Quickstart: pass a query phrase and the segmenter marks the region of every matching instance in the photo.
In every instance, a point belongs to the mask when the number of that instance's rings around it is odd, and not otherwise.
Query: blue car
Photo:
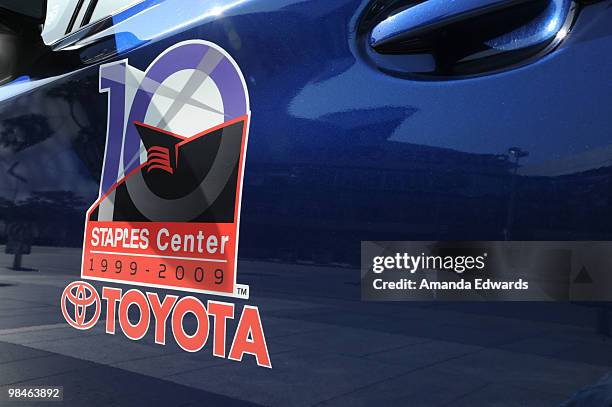
[[[607,302],[537,301],[363,301],[360,270],[363,242],[606,242],[612,238],[612,1],[574,0],[140,0],[0,0],[0,245],[0,354],[1,404],[20,395],[19,389],[57,388],[64,405],[296,405],[479,406],[612,405],[610,319]],[[176,324],[167,312],[161,323],[153,302],[170,297],[176,317],[182,298],[197,298]],[[189,347],[204,324],[210,328],[207,345]],[[222,302],[238,303],[226,317],[228,325],[219,325]],[[94,317],[80,310],[86,298],[98,299]],[[197,317],[199,303],[216,316],[207,323]],[[605,290],[609,281],[583,276],[583,281]],[[134,285],[148,293],[139,297],[123,300]],[[67,317],[64,299],[73,301],[74,317]],[[73,279],[90,281],[84,286],[64,286]],[[156,319],[138,331],[143,317]]]

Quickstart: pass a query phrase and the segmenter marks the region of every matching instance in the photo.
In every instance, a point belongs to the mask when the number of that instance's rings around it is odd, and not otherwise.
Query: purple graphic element
[[[190,69],[197,69],[202,59],[207,52],[221,52],[203,43],[186,43],[170,50],[148,67],[145,76],[157,84],[149,87],[148,91],[141,88],[137,91],[129,114],[125,137],[124,153],[124,162],[125,174],[127,174],[138,166],[139,162],[130,162],[133,157],[139,154],[140,138],[134,125],[135,121],[143,122],[154,93],[162,82],[171,75],[181,70]],[[237,70],[224,55],[222,60],[209,75],[219,89],[222,98],[227,121],[246,113],[248,108],[246,102],[245,93],[240,75]]]
[[[233,64],[225,57],[215,68],[210,74],[211,79],[215,82],[221,93],[224,109],[224,113],[227,121],[245,114],[247,110],[245,93],[241,79]]]
[[[121,62],[100,66],[100,90],[109,92],[109,105],[107,131],[108,136],[105,154],[104,169],[100,186],[100,191],[101,195],[107,193],[117,180],[123,131],[123,122],[125,115],[125,75],[126,63],[122,60]]]

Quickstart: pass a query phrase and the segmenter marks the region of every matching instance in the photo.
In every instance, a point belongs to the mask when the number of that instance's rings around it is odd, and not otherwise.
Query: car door
[[[72,9],[84,24],[44,45],[50,48],[37,65],[24,70],[22,78],[0,87],[2,212],[4,224],[24,223],[34,230],[36,245],[81,248],[85,211],[98,197],[106,148],[107,117],[113,94],[100,93],[99,71],[102,64],[123,60],[143,71],[163,50],[184,40],[203,39],[223,47],[239,65],[249,92],[251,120],[243,183],[238,278],[252,287],[253,300],[269,305],[269,318],[279,325],[277,346],[299,347],[304,357],[284,359],[291,378],[314,374],[310,386],[325,389],[315,395],[304,387],[294,394],[282,377],[255,373],[242,399],[280,405],[336,400],[348,403],[385,398],[385,370],[361,363],[370,354],[406,345],[398,337],[429,340],[438,351],[456,344],[448,358],[528,340],[542,333],[545,347],[556,342],[543,333],[561,323],[591,339],[581,328],[596,328],[597,309],[554,303],[369,304],[359,301],[359,266],[361,241],[504,241],[609,240],[612,236],[611,162],[612,34],[610,1],[514,0],[416,1],[345,0],[331,1],[144,1],[118,11],[97,13],[94,0],[89,20]],[[484,376],[495,374],[484,358],[421,374],[424,399],[436,395],[436,373],[454,380],[468,372],[470,389]],[[598,377],[600,369],[571,365],[583,374],[574,386],[538,381],[545,393],[567,395]],[[555,356],[559,364],[592,361],[564,337],[558,340],[576,353]],[[78,249],[65,256],[61,272],[78,276],[81,254]],[[247,377],[232,370],[227,385],[205,388],[230,395]],[[281,339],[297,323],[334,336],[299,331],[305,338]],[[324,372],[314,378],[318,363],[346,374],[347,387]],[[413,395],[399,379],[388,387],[409,401]],[[526,360],[539,353],[535,346],[516,351]],[[529,376],[529,363],[508,368]],[[509,364],[509,357],[494,352],[492,357]],[[519,387],[530,395],[529,384],[521,381]],[[500,372],[502,384],[512,382]],[[321,355],[331,351],[328,364]],[[212,381],[213,372],[201,374]],[[409,374],[400,368],[393,375]],[[483,363],[470,371],[470,363]],[[358,375],[348,374],[357,365]]]
[[[457,10],[437,10],[427,2],[417,5],[424,16],[389,29],[386,22],[407,6],[400,2],[347,3],[305,4],[226,4],[208,8],[152,2],[138,4],[55,41],[55,58],[46,69],[57,75],[53,86],[73,114],[66,125],[97,134],[104,126],[104,100],[94,90],[96,63],[125,56],[144,60],[172,41],[195,36],[209,39],[232,49],[246,76],[252,100],[254,118],[245,184],[243,252],[310,261],[356,263],[359,240],[380,238],[393,239],[599,239],[608,237],[608,196],[606,180],[607,118],[606,43],[606,2],[586,6],[562,1],[544,2],[521,9],[521,2],[486,1]],[[474,25],[487,28],[503,16],[512,23],[475,35]],[[486,35],[497,35],[498,44],[482,57]],[[376,32],[383,30],[393,41],[374,45]],[[408,27],[426,38],[422,43],[405,37]],[[84,109],[80,96],[96,101],[97,109]],[[102,154],[101,137],[94,148],[86,148],[88,155]],[[99,163],[87,157],[82,163],[95,172]],[[159,22],[157,30],[141,22],[147,17]],[[162,15],[165,8],[177,7],[176,16]],[[76,81],[78,89],[56,90]],[[183,21],[197,9],[199,17],[193,21]],[[275,30],[261,30],[259,24],[274,26]],[[448,55],[451,46],[459,56]],[[89,143],[77,137],[72,142]],[[71,74],[64,71],[84,67]]]

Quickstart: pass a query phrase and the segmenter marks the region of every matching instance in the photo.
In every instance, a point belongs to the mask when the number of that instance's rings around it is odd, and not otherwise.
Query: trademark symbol
[[[236,293],[238,297],[243,298],[248,298],[249,296],[249,287],[247,286],[242,286],[240,285],[236,287]]]

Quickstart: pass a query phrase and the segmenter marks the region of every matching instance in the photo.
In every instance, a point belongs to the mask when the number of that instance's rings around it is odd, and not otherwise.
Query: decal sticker
[[[87,211],[81,274],[82,278],[246,298],[249,294],[248,286],[237,284],[236,266],[242,183],[250,115],[248,93],[243,76],[237,64],[223,49],[212,43],[199,40],[191,40],[174,45],[163,52],[142,72],[124,60],[100,66],[100,92],[108,92],[108,122],[105,155],[98,200]]]
[[[179,43],[165,50],[143,71],[129,65],[127,59],[100,66],[100,91],[108,94],[108,123],[105,155],[98,198],[87,212],[81,273],[83,279],[172,289],[248,299],[250,287],[237,284],[236,268],[241,192],[250,115],[247,88],[238,66],[224,50],[211,42],[192,40]],[[60,300],[62,314],[69,325],[80,330],[92,329],[101,317],[105,317],[105,332],[110,335],[121,332],[132,341],[144,340],[149,331],[155,344],[164,345],[171,336],[179,347],[188,352],[200,352],[208,343],[214,357],[240,361],[250,354],[259,367],[272,367],[258,307],[211,300],[204,302],[194,296],[161,295],[132,288],[102,287],[100,292],[88,282],[76,281],[65,287]],[[128,317],[128,310],[134,307],[140,309],[137,322]],[[195,316],[195,326],[187,327],[186,314]]]

